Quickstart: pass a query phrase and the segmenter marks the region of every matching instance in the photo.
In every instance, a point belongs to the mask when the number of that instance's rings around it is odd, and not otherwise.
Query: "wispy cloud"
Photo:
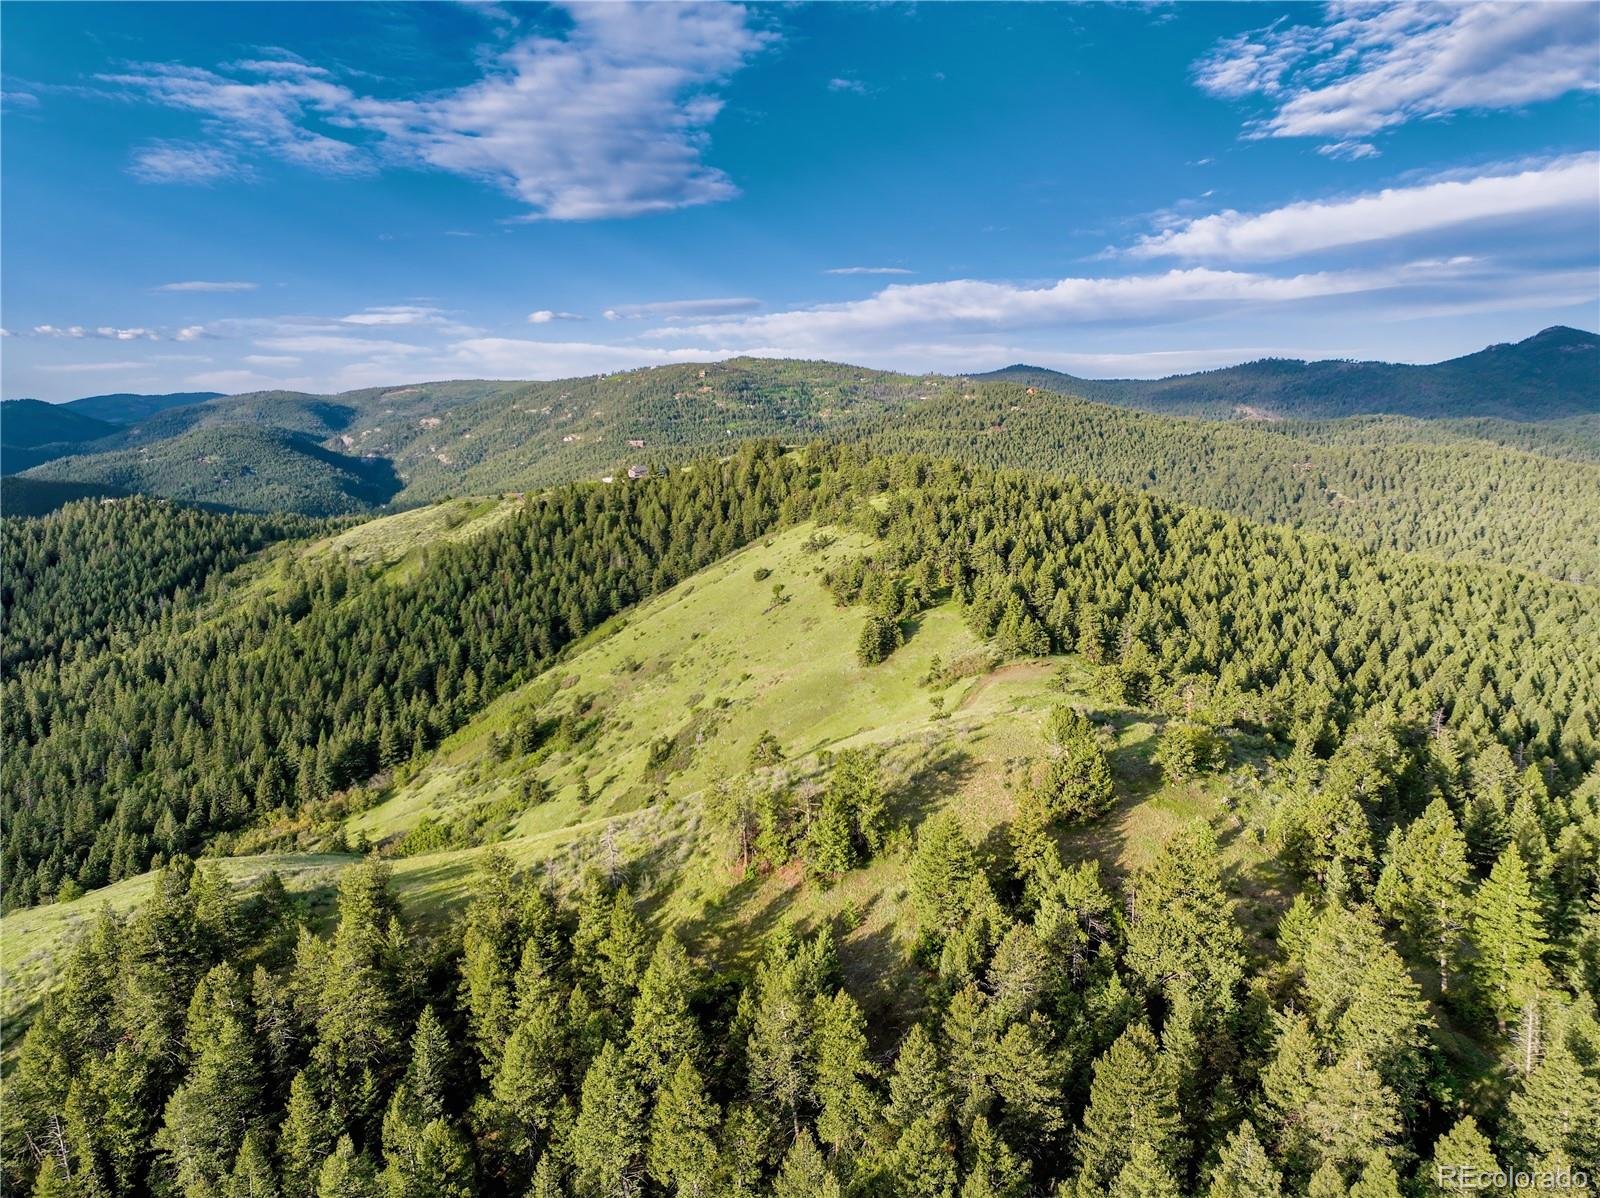
[[[146,362],[125,361],[82,362],[39,365],[33,368],[42,372],[59,373],[91,373],[129,371],[147,368]]]
[[[829,91],[851,93],[861,95],[867,94],[868,90],[867,86],[859,80],[841,77],[836,77],[829,80],[828,87]]]
[[[585,319],[581,314],[569,312],[542,309],[529,313],[526,319],[529,324],[544,324],[556,321],[581,321]]]
[[[252,172],[232,154],[216,147],[190,143],[164,141],[146,144],[133,150],[129,172],[139,180],[152,183],[211,184],[227,179],[248,178]]]
[[[1043,287],[970,279],[911,285],[894,284],[866,299],[654,330],[652,338],[688,337],[745,347],[783,347],[785,352],[846,353],[885,344],[889,339],[937,332],[963,334],[1000,330],[1081,327],[1135,322],[1172,323],[1261,308],[1429,286],[1458,285],[1478,267],[1471,259],[1423,260],[1372,270],[1336,270],[1280,275],[1199,267],[1159,273],[1110,277],[1071,277]]]
[[[159,292],[180,293],[228,293],[255,291],[259,285],[255,282],[237,281],[215,281],[191,280],[164,284],[153,289]]]
[[[320,67],[278,59],[246,61],[215,70],[172,64],[142,64],[100,80],[135,96],[200,115],[209,143],[156,143],[136,151],[133,172],[148,181],[212,182],[239,174],[252,156],[266,155],[328,173],[361,173],[396,164],[444,171],[486,181],[518,199],[535,219],[580,220],[635,216],[728,199],[739,193],[729,176],[704,161],[709,126],[723,107],[716,88],[770,40],[741,4],[581,4],[570,9],[572,27],[565,37],[524,38],[492,59],[482,78],[464,87],[417,100],[362,95]]]
[[[731,356],[731,351],[696,347],[664,348],[582,342],[552,342],[511,338],[479,338],[464,340],[452,346],[451,359],[461,371],[479,376],[551,379],[684,362],[705,361]]]
[[[893,267],[850,266],[830,269],[823,272],[830,275],[850,276],[859,275],[910,275],[916,272],[905,268]]]
[[[1196,83],[1209,94],[1234,99],[1254,97],[1269,101],[1273,111],[1247,125],[1247,137],[1324,137],[1357,153],[1374,152],[1362,139],[1408,122],[1465,110],[1516,108],[1573,92],[1600,90],[1600,26],[1591,3],[1479,3],[1329,4],[1321,26],[1282,22],[1223,41],[1195,66]]]
[[[619,305],[608,309],[603,313],[605,319],[613,321],[623,320],[656,319],[671,321],[752,312],[762,307],[759,300],[747,297],[693,299]]]
[[[1562,212],[1593,214],[1600,206],[1600,153],[1566,157],[1515,172],[1446,179],[1338,200],[1300,202],[1257,214],[1230,210],[1180,222],[1140,240],[1126,253],[1139,258],[1172,257],[1229,261],[1258,261],[1287,258],[1318,251],[1403,238],[1469,224],[1541,220]]]
[[[377,338],[366,338],[317,333],[305,333],[260,338],[254,343],[261,348],[293,354],[366,354],[379,353],[395,355],[413,355],[426,352],[425,347],[409,343]]]

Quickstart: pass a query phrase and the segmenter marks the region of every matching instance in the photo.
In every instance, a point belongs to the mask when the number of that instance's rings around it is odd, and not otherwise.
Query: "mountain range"
[[[1430,366],[1273,360],[1154,381],[1087,380],[1023,365],[972,376],[910,375],[824,362],[753,359],[654,368],[547,382],[466,381],[430,382],[325,395],[278,391],[232,395],[97,396],[57,406],[22,399],[4,404],[5,511],[36,515],[74,497],[146,493],[227,510],[347,515],[402,508],[452,495],[515,491],[678,464],[713,447],[760,435],[798,443],[820,438],[1095,478],[1276,523],[1315,529],[1365,544],[1513,565],[1576,581],[1600,576],[1600,542],[1588,520],[1600,476],[1600,337],[1557,327],[1520,342]]]

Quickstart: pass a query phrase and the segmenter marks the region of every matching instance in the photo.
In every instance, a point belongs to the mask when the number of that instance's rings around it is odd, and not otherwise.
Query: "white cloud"
[[[230,153],[213,146],[167,141],[150,143],[137,148],[133,153],[129,168],[131,174],[142,181],[156,183],[209,184],[232,178],[247,178],[251,172]]]
[[[142,327],[126,328],[119,328],[107,326],[102,326],[95,329],[95,335],[101,338],[122,341],[149,340],[159,340],[159,335],[153,331]]]
[[[1354,161],[1366,158],[1379,156],[1381,152],[1370,142],[1348,139],[1339,142],[1327,143],[1317,147],[1317,152],[1323,156],[1346,161]]]
[[[299,364],[302,359],[292,355],[274,355],[246,354],[241,360],[248,364],[256,366],[290,366]]]
[[[1224,98],[1262,97],[1275,111],[1249,125],[1251,137],[1317,137],[1349,142],[1408,122],[1466,110],[1516,108],[1576,91],[1600,90],[1600,28],[1592,3],[1404,3],[1400,4],[1338,3],[1327,6],[1327,22],[1321,26],[1277,24],[1223,41],[1196,65],[1196,83],[1209,93]]]
[[[887,337],[930,330],[965,332],[1141,321],[1178,321],[1254,307],[1339,297],[1452,279],[1471,268],[1470,260],[1424,261],[1380,270],[1312,272],[1283,276],[1195,267],[1147,275],[1066,278],[1044,288],[969,279],[923,284],[893,284],[867,299],[652,331],[651,337],[690,336],[740,345],[783,346],[794,352],[849,353],[853,347],[878,345]]]
[[[340,319],[346,324],[376,326],[411,326],[437,323],[443,314],[438,308],[402,305],[373,307]]]
[[[1408,187],[1392,188],[1343,200],[1302,202],[1254,215],[1231,210],[1181,222],[1140,240],[1127,253],[1142,258],[1171,256],[1190,259],[1253,261],[1287,258],[1322,250],[1397,239],[1478,222],[1543,220],[1560,213],[1593,213],[1600,208],[1600,154],[1585,154],[1559,159],[1515,172],[1446,179]]]
[[[213,147],[161,142],[136,154],[134,174],[151,180],[209,182],[238,173],[249,154],[268,154],[309,168],[336,173],[366,172],[394,162],[485,180],[526,204],[531,219],[579,220],[634,216],[729,199],[738,191],[726,174],[702,161],[710,125],[722,107],[714,90],[769,41],[738,4],[580,4],[569,10],[573,26],[564,38],[536,36],[523,39],[496,56],[481,79],[462,88],[419,99],[392,99],[361,95],[317,68],[274,60],[233,64],[232,74],[172,64],[144,64],[101,80],[161,104],[199,114]]]
[[[61,338],[84,338],[88,332],[81,326],[60,327],[47,324],[41,324],[33,327],[32,332],[35,336]]]
[[[206,335],[206,328],[201,325],[193,325],[180,328],[173,338],[177,341],[186,342],[198,340]]]
[[[145,367],[146,363],[135,361],[107,361],[105,362],[84,362],[40,365],[33,368],[41,371],[55,373],[92,373],[137,370]]]
[[[828,269],[824,273],[831,275],[849,276],[860,275],[910,275],[916,272],[907,269],[895,267],[881,267],[852,266]]]
[[[531,312],[526,319],[529,324],[544,324],[556,321],[580,321],[585,319],[581,314],[544,309]]]
[[[246,292],[256,290],[258,286],[256,282],[236,281],[218,281],[190,280],[159,285],[155,290],[159,292],[180,293],[225,293]]]
[[[188,375],[183,381],[188,386],[196,388],[234,394],[260,390],[313,390],[317,385],[314,381],[306,378],[285,378],[243,369],[224,369]]]
[[[733,351],[696,348],[663,348],[579,342],[553,342],[508,338],[473,338],[452,345],[452,360],[459,370],[472,374],[493,377],[552,379],[683,362],[706,361],[731,356]]]
[[[868,90],[865,84],[857,80],[847,78],[837,77],[829,80],[828,89],[834,92],[844,92],[865,95]]]
[[[604,311],[604,318],[611,321],[626,320],[657,319],[672,321],[752,312],[760,308],[761,301],[747,297],[729,297],[655,302],[650,303],[619,305]]]
[[[397,355],[411,355],[427,352],[426,347],[379,339],[310,333],[306,334],[262,338],[255,342],[261,348],[289,353],[310,353],[355,354],[378,353]]]

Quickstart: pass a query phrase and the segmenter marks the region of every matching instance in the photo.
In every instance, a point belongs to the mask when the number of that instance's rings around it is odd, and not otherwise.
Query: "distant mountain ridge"
[[[743,358],[541,382],[462,380],[370,388],[331,396],[273,390],[165,408],[92,440],[53,444],[51,458],[14,478],[54,488],[6,488],[7,511],[31,513],[72,486],[149,494],[236,510],[330,515],[417,506],[443,497],[528,491],[581,479],[626,478],[633,469],[672,467],[752,437],[843,442],[987,465],[1089,477],[1278,525],[1317,530],[1355,543],[1495,563],[1574,581],[1600,579],[1600,410],[1595,335],[1561,328],[1436,366],[1268,361],[1154,382],[1079,380],[1059,373],[1016,368],[988,376],[910,375],[819,361]],[[1470,413],[1462,418],[1358,414],[1362,407]],[[1461,405],[1440,399],[1452,388],[1467,398]]]
[[[222,397],[223,393],[209,391],[157,394],[116,393],[86,397],[70,401],[61,406],[95,418],[115,424],[129,424],[171,408],[191,405]]]
[[[1600,412],[1600,335],[1564,326],[1553,326],[1519,342],[1493,345],[1475,353],[1429,365],[1333,360],[1265,359],[1209,371],[1150,380],[1088,379],[1023,363],[972,376],[978,379],[1019,383],[1101,402],[1153,411],[1213,418],[1320,419],[1367,415],[1401,415],[1429,419],[1487,417],[1518,421],[1545,421]]]

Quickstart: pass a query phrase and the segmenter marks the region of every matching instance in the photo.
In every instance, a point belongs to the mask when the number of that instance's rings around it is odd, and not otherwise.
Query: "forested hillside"
[[[26,475],[31,480],[91,482],[256,511],[290,508],[316,515],[426,502],[447,495],[514,491],[625,474],[629,467],[675,465],[748,436],[773,436],[798,444],[816,437],[1100,479],[1259,520],[1318,530],[1365,545],[1517,567],[1575,581],[1593,580],[1600,566],[1600,377],[1564,377],[1549,384],[1570,408],[1591,413],[1538,424],[1485,417],[1427,421],[1400,417],[1316,421],[1175,419],[1057,396],[1050,387],[892,374],[827,363],[740,359],[707,366],[675,366],[546,383],[441,383],[322,396],[266,392],[174,408],[83,447],[95,455],[48,462]],[[1408,385],[1384,383],[1384,395],[1409,395]]]
[[[59,406],[83,415],[118,425],[133,424],[166,409],[203,403],[221,397],[221,393],[208,391],[157,394],[113,393],[84,397],[70,401]]]
[[[4,684],[7,934],[56,907],[88,922],[10,1063],[1,1129],[8,1186],[32,1194],[337,1195],[881,1195],[892,1198],[1403,1195],[1442,1192],[1434,1166],[1600,1169],[1600,1100],[1600,598],[1592,586],[1354,546],[1094,483],[818,444],[796,453],[757,443],[670,475],[413,513],[342,531],[179,597],[131,643],[25,664]],[[235,892],[230,863],[193,855],[281,851],[284,873]],[[120,877],[149,897],[125,916],[79,894]]]
[[[249,423],[201,427],[141,448],[61,458],[22,476],[29,481],[53,478],[253,512],[294,511],[315,517],[367,511],[390,500],[401,487],[388,460],[343,454],[322,445],[307,435]]]
[[[0,520],[0,597],[5,613],[6,630],[0,673],[8,677],[22,665],[44,656],[64,663],[101,652],[114,637],[131,641],[169,604],[184,605],[186,593],[214,586],[258,549],[274,541],[311,535],[318,522],[294,515],[225,517],[164,501],[137,496],[113,502],[77,501],[40,520]]]
[[[114,431],[114,426],[78,413],[64,406],[53,405],[30,399],[0,402],[0,474],[9,475],[72,451],[73,446],[102,437]]]

